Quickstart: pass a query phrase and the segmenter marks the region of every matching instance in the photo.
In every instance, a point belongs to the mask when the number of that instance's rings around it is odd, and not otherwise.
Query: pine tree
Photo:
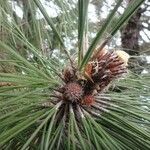
[[[113,50],[107,50],[105,46],[122,26],[134,13],[140,6],[144,0],[133,0],[120,17],[112,24],[115,15],[123,0],[118,0],[113,10],[111,10],[109,15],[93,40],[88,42],[88,10],[89,0],[67,1],[55,1],[55,3],[61,10],[61,16],[54,18],[49,17],[43,6],[39,0],[33,0],[28,3],[31,12],[31,16],[36,14],[33,10],[39,9],[45,18],[39,21],[33,16],[27,30],[20,23],[14,20],[12,11],[6,11],[4,3],[1,3],[1,27],[6,30],[7,38],[0,40],[0,47],[5,53],[8,56],[0,61],[7,65],[11,65],[15,68],[15,72],[0,72],[0,145],[1,149],[39,149],[43,150],[54,149],[82,149],[86,150],[91,149],[117,150],[136,149],[146,150],[150,149],[150,140],[149,126],[150,120],[149,115],[149,95],[150,91],[149,84],[149,76],[140,76],[133,73],[127,69],[128,54],[122,52]],[[68,46],[65,42],[65,38],[69,37],[71,29],[73,30],[78,28],[78,46],[73,50],[69,50]],[[112,83],[127,88],[120,92],[110,91],[109,87]],[[110,32],[109,37],[104,38],[109,27]],[[75,8],[70,8],[73,3]],[[77,24],[70,19],[77,21]]]

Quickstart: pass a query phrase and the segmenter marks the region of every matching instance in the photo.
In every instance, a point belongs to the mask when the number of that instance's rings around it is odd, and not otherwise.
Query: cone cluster
[[[102,50],[97,56],[92,58],[85,67],[84,71],[83,72],[79,77],[79,73],[77,69],[74,69],[77,67],[70,67],[66,68],[63,72],[63,77],[65,82],[65,86],[61,87],[61,91],[62,99],[66,102],[72,103],[76,103],[89,106],[93,105],[95,101],[94,98],[97,94],[102,93],[112,81],[120,77],[124,74],[127,73],[127,59],[128,59],[124,52],[114,51],[110,51]]]

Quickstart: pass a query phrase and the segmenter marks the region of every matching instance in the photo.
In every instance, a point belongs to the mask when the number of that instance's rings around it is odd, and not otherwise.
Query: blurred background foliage
[[[60,55],[59,51],[63,51],[61,46],[55,34],[47,23],[37,7],[33,1],[25,0],[5,0],[0,3],[1,6],[4,10],[1,10],[1,24],[5,19],[5,22],[13,20],[17,24],[19,28],[26,37],[31,44],[38,48],[39,52],[47,58],[51,58],[58,59],[62,58],[62,63],[65,57],[62,52]],[[135,68],[136,72],[141,73],[144,69],[144,72],[149,72],[149,68],[150,58],[149,54],[150,46],[150,6],[149,8],[150,2],[147,0],[144,3],[129,21],[118,32],[107,45],[111,49],[122,49],[132,55],[131,68]],[[63,39],[67,48],[71,54],[75,53],[78,45],[77,40],[78,18],[76,17],[78,13],[78,9],[76,1],[72,0],[66,0],[62,1],[58,0],[43,0],[41,1],[55,26]],[[105,0],[101,1],[96,0],[92,0],[89,5],[88,15],[89,19],[88,35],[89,39],[89,45],[98,30],[102,25],[111,9],[113,8],[115,1],[109,1]],[[15,47],[20,54],[24,56],[28,59],[37,59],[35,55],[28,51],[28,48],[18,40],[18,43],[15,39]],[[6,29],[1,26],[0,37],[3,42],[7,40],[9,44],[14,42],[13,37]],[[117,12],[116,19],[121,15],[125,8],[128,4],[129,0],[125,0],[119,8]],[[1,72],[7,72],[6,70],[10,71],[9,66],[7,70],[5,65],[1,63]],[[0,56],[1,58],[6,57],[5,53],[1,48]],[[109,37],[109,31],[107,31],[104,38]],[[3,11],[8,12],[7,16]],[[115,18],[112,23],[113,24],[115,22]],[[110,23],[110,30],[112,25]],[[145,67],[145,69],[142,68]],[[14,71],[14,69],[11,70]]]

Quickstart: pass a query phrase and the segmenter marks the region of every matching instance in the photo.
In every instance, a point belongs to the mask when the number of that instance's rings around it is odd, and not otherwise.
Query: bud
[[[67,83],[65,87],[65,91],[64,94],[65,100],[68,100],[72,102],[76,102],[80,100],[83,94],[83,90],[81,85],[77,83],[73,82],[69,82],[71,83]]]
[[[124,63],[126,67],[128,65],[128,61],[130,57],[129,54],[124,51],[120,50],[117,50],[116,53],[121,60],[121,61],[125,62]]]
[[[86,95],[85,97],[84,95],[83,102],[82,100],[83,105],[91,106],[94,102],[95,100],[93,95]]]

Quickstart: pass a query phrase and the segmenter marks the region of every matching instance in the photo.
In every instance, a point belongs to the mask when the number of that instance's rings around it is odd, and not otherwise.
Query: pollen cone
[[[105,49],[104,49],[100,51],[98,55],[94,58],[86,65],[84,75],[86,75],[87,79],[88,80],[92,81],[92,83],[93,85],[98,84],[99,88],[100,89],[96,89],[100,92],[108,86],[111,82],[112,81],[116,79],[121,77],[123,74],[127,73],[127,67],[126,67],[128,62],[129,56],[126,52],[120,50],[114,51],[109,51]]]

